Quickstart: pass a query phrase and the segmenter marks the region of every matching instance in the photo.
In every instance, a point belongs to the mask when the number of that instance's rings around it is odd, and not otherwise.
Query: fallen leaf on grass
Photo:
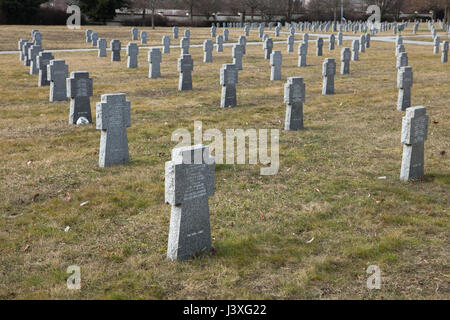
[[[315,238],[313,237],[305,243],[309,244],[313,242]]]
[[[86,205],[90,202],[88,201],[82,203],[81,202],[80,207],[82,207]]]
[[[30,249],[30,245],[29,244],[27,245],[26,246],[23,251],[26,252]]]

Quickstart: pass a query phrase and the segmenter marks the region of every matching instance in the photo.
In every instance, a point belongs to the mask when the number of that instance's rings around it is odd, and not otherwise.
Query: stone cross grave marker
[[[449,42],[448,41],[444,41],[442,44],[442,48],[441,61],[443,63],[447,63],[448,61]]]
[[[161,52],[159,48],[153,48],[148,52],[149,72],[149,78],[157,78],[161,77],[160,66],[161,60],[162,62],[162,57]]]
[[[405,52],[405,48],[403,44],[401,44],[397,46],[396,51],[396,56],[398,57],[400,54]]]
[[[284,100],[286,107],[285,130],[298,130],[303,128],[303,104],[305,101],[305,85],[302,77],[290,77],[285,85],[284,90]]]
[[[319,37],[316,41],[316,56],[323,56],[323,38]]]
[[[110,45],[112,53],[111,57],[111,61],[121,61],[121,44],[120,40],[111,40]]]
[[[363,53],[365,52],[365,39],[366,39],[364,34],[360,36],[360,52]]]
[[[350,48],[343,48],[341,52],[341,75],[348,74],[350,73],[350,68],[351,52]]]
[[[335,50],[335,35],[333,34],[331,34],[329,40],[329,50]]]
[[[304,43],[299,44],[298,51],[299,57],[298,62],[298,66],[301,67],[307,66],[307,61],[306,63],[307,57],[307,47],[308,47],[307,43],[303,42]]]
[[[130,160],[129,155],[127,133],[126,128],[131,126],[130,107],[130,102],[126,100],[126,95],[122,93],[117,94],[103,94],[101,97],[101,102],[96,103],[96,129],[101,130],[100,148],[99,155],[99,167],[103,168],[115,165],[128,163]]]
[[[371,35],[370,34],[366,34],[365,39],[365,46],[366,48],[370,48]]]
[[[398,55],[396,63],[396,68],[397,68],[399,72],[401,67],[405,67],[408,66],[408,56],[406,52],[403,52]]]
[[[225,42],[228,41],[229,41],[229,31],[228,29],[224,29],[223,32],[223,38]]]
[[[246,52],[246,48],[247,40],[245,36],[239,36],[238,41],[238,42],[242,47],[243,53],[245,56]]]
[[[184,38],[190,39],[190,30],[188,29],[184,31]]]
[[[24,56],[24,64],[25,66],[29,66],[31,65],[31,61],[29,53],[30,48],[34,45],[33,44],[32,42],[25,42],[22,49],[23,58]]]
[[[216,37],[216,26],[212,25],[211,30],[211,37],[214,38]]]
[[[138,66],[138,62],[139,48],[137,44],[135,43],[130,43],[127,45],[126,52],[128,57],[127,64],[127,68],[137,68]]]
[[[440,44],[440,37],[438,36],[437,35],[434,39],[434,44],[433,53],[435,54],[439,54]]]
[[[326,58],[323,64],[323,69],[322,74],[324,78],[323,82],[323,86],[322,93],[324,95],[334,94],[334,79],[336,72],[336,64],[335,59],[331,58]]]
[[[403,152],[400,179],[402,181],[407,181],[413,179],[424,179],[424,143],[427,139],[428,125],[429,116],[426,113],[426,108],[422,106],[418,106],[416,107],[407,108],[405,115],[402,120],[402,130],[401,141],[403,145]]]
[[[185,37],[183,37],[180,41],[181,55],[185,55],[189,54],[190,43],[190,39]]]
[[[147,37],[148,35],[146,31],[142,31],[141,34],[141,44],[147,44]]]
[[[343,42],[343,34],[344,33],[340,32],[338,34],[338,46],[342,46]]]
[[[162,39],[163,49],[163,53],[166,54],[170,54],[170,45],[171,41],[169,36],[163,36]]]
[[[221,108],[229,107],[233,107],[237,105],[236,89],[236,85],[238,82],[238,70],[234,64],[224,64],[220,71],[220,83],[222,87],[221,104]]]
[[[86,43],[91,43],[92,41],[92,35],[93,31],[91,29],[87,29],[85,35],[86,33]]]
[[[216,38],[216,48],[217,52],[223,52],[223,37],[222,35],[218,35]]]
[[[30,75],[37,74],[39,73],[39,70],[37,62],[37,58],[39,54],[39,53],[43,51],[40,45],[32,45],[29,50],[28,59],[29,57],[30,63]]]
[[[20,39],[18,43],[18,47],[20,55],[20,61],[24,61],[25,59],[25,55],[23,51],[23,49],[24,45],[29,41],[25,39]]]
[[[107,40],[104,38],[100,38],[98,41],[98,57],[107,57]]]
[[[287,39],[287,50],[288,54],[290,52],[294,52],[294,40],[295,40],[293,35],[289,35]]]
[[[268,60],[269,60],[272,52],[273,46],[273,40],[270,38],[268,38],[264,41],[263,46],[263,47],[265,51],[265,59]]]
[[[47,68],[47,73],[48,81],[50,81],[50,91],[49,100],[50,102],[59,101],[67,101],[67,87],[66,80],[68,76],[68,66],[64,60],[51,60]]]
[[[132,41],[137,41],[138,39],[138,29],[135,27],[134,26],[131,30],[132,36]]]
[[[203,44],[204,56],[203,62],[205,63],[209,63],[213,62],[213,60],[212,53],[214,45],[212,41],[213,40],[205,40]]]
[[[407,66],[405,67],[401,67],[398,72],[397,83],[399,90],[397,106],[397,110],[403,111],[411,106],[411,88],[413,85],[413,74],[412,67]]]
[[[281,51],[277,50],[273,51],[270,58],[271,72],[270,80],[273,81],[282,80],[281,70],[282,68],[282,55]]]
[[[352,60],[355,61],[359,61],[359,40],[353,40],[352,43]]]
[[[70,104],[70,109],[69,124],[78,124],[79,118],[85,118],[79,121],[87,120],[88,124],[92,122],[92,119],[90,103],[90,97],[93,96],[93,80],[89,77],[89,73],[85,71],[80,71],[78,72],[72,72],[71,77],[66,79],[67,91],[67,97],[71,99]]]
[[[174,39],[178,39],[179,33],[179,29],[176,25],[172,30],[173,30],[173,37]]]
[[[215,167],[214,158],[210,157],[208,147],[203,145],[198,145],[173,149],[172,154],[172,160],[167,162],[165,166],[165,202],[171,205],[171,213],[167,255],[168,259],[181,261],[188,259],[199,253],[208,252],[212,249],[209,206],[208,199],[214,195],[215,173]]]
[[[236,67],[237,70],[241,70],[243,69],[242,65],[243,51],[243,47],[239,44],[234,44],[232,50],[233,63]]]
[[[194,68],[194,62],[190,55],[188,54],[183,54],[178,60],[178,72],[180,73],[179,78],[179,91],[188,90],[192,90],[192,72]]]
[[[37,63],[39,70],[38,85],[39,87],[44,86],[48,86],[51,84],[48,80],[47,71],[47,67],[51,60],[54,60],[54,56],[49,52],[40,52],[38,57],[37,58]]]
[[[92,40],[92,45],[93,47],[97,47],[98,43],[98,34],[97,32],[93,32],[91,36]]]

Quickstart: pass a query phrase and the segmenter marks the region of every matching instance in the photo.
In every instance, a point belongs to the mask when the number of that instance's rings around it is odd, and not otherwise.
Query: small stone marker
[[[333,34],[330,35],[329,44],[329,50],[335,50],[335,35]]]
[[[365,39],[365,46],[366,48],[370,48],[371,35],[370,34],[366,34]]]
[[[269,60],[272,52],[273,46],[273,40],[270,38],[268,38],[264,41],[263,46],[263,47],[265,51],[265,59]]]
[[[174,39],[178,39],[179,32],[179,28],[176,26],[174,27],[173,28],[173,37]]]
[[[203,62],[205,63],[209,63],[213,62],[212,53],[214,45],[212,41],[213,40],[205,40],[203,44],[204,56]]]
[[[37,32],[33,33],[33,41],[32,41],[34,45],[42,46],[42,36],[40,32],[39,31],[35,31]]]
[[[422,106],[418,106],[416,107],[407,108],[405,115],[402,120],[402,130],[401,141],[403,145],[403,153],[400,177],[400,180],[405,182],[412,179],[424,179],[424,143],[427,139],[428,125],[429,116],[426,113],[426,108]]]
[[[157,78],[161,77],[160,66],[161,60],[162,62],[162,57],[161,52],[159,48],[152,48],[148,53],[148,60],[150,64],[149,67],[149,78]]]
[[[27,42],[23,45],[22,52],[24,59],[24,64],[25,66],[29,66],[31,65],[31,61],[29,53],[30,48],[34,45],[33,44],[32,42]]]
[[[218,35],[216,38],[216,43],[217,47],[216,48],[217,52],[223,52],[223,37],[222,35]]]
[[[365,39],[366,39],[364,34],[360,36],[360,52],[363,53],[365,52]]]
[[[274,51],[273,51],[270,57],[271,71],[271,75],[270,80],[273,81],[282,80],[281,70],[282,62],[282,55],[281,51],[277,50],[276,50]]]
[[[86,31],[86,41],[87,43],[91,43],[92,41],[92,32],[94,32],[90,29],[89,29],[87,30]]]
[[[170,54],[170,45],[171,41],[169,36],[163,36],[162,39],[163,49],[163,53],[166,54]]]
[[[179,78],[179,91],[190,90],[192,90],[192,72],[194,68],[194,62],[190,55],[188,54],[183,54],[178,60],[178,72],[180,73]]]
[[[324,78],[323,83],[322,95],[327,95],[334,94],[334,79],[336,72],[336,64],[335,59],[331,58],[326,58],[323,64],[323,70],[322,74]]]
[[[435,54],[439,54],[440,44],[440,37],[438,36],[437,35],[434,39],[434,44],[433,53]]]
[[[185,37],[183,37],[180,41],[181,55],[185,55],[189,54],[190,43],[190,39]]]
[[[29,41],[25,39],[20,39],[18,43],[18,47],[20,54],[20,61],[24,61],[25,60],[25,56],[23,50],[24,45]]]
[[[399,89],[397,109],[403,111],[411,106],[411,88],[413,85],[413,74],[412,67],[408,66],[406,67],[402,67],[399,69],[397,81],[397,85]]]
[[[139,48],[137,44],[135,43],[129,43],[127,46],[126,51],[128,58],[127,64],[127,68],[137,68],[138,66],[138,60]]]
[[[138,29],[134,27],[131,29],[132,37],[132,41],[137,41],[138,39]]]
[[[68,76],[68,66],[64,60],[51,60],[47,68],[47,77],[50,82],[50,91],[49,100],[50,102],[59,101],[67,101],[67,87],[66,80]]]
[[[307,43],[304,42],[300,44],[298,48],[299,57],[298,62],[298,66],[301,67],[307,66],[307,61],[306,63],[307,55],[307,49],[308,47]]]
[[[184,31],[184,38],[190,39],[190,30],[188,29]]]
[[[94,32],[93,32],[91,36],[92,40],[92,45],[93,47],[97,47],[98,43],[98,33]]]
[[[247,40],[245,36],[239,36],[238,41],[238,42],[242,47],[243,53],[245,56],[246,52],[246,48]]]
[[[352,60],[355,61],[359,61],[359,40],[353,40],[352,43]]]
[[[220,71],[220,83],[222,87],[221,104],[221,108],[229,107],[233,107],[237,105],[236,90],[236,85],[238,82],[238,70],[234,64],[224,64]]]
[[[130,161],[129,157],[128,142],[126,128],[131,126],[130,107],[130,102],[126,100],[126,95],[122,93],[117,94],[103,94],[101,97],[101,102],[96,103],[96,129],[101,130],[100,148],[99,155],[99,167],[103,168],[119,164],[125,164]]]
[[[319,37],[316,41],[316,56],[323,56],[323,38]]]
[[[38,85],[39,87],[44,86],[48,86],[51,84],[48,80],[47,71],[47,67],[52,59],[53,60],[54,60],[54,56],[49,52],[40,52],[38,57],[37,58],[37,63],[39,70]]]
[[[81,71],[79,72],[72,72],[71,77],[66,79],[67,87],[67,97],[71,99],[70,104],[70,111],[69,124],[77,124],[80,118],[85,118],[90,124],[92,121],[90,102],[90,97],[93,96],[93,82],[92,78],[89,78],[89,73],[85,71]]]
[[[341,52],[341,75],[348,74],[350,73],[350,68],[351,52],[350,48],[343,48]]]
[[[107,40],[104,38],[100,38],[98,41],[98,57],[106,57],[107,55]]]
[[[444,41],[442,44],[442,49],[441,62],[443,63],[447,63],[448,61],[449,42],[448,41]]]
[[[284,92],[284,100],[286,107],[285,130],[298,130],[303,128],[303,104],[305,101],[305,85],[302,77],[290,77],[285,85]]]
[[[32,45],[29,50],[28,58],[30,61],[30,75],[37,74],[39,73],[39,70],[37,62],[37,58],[39,54],[39,53],[43,51],[40,45]]]
[[[342,46],[343,42],[343,34],[344,33],[340,32],[338,34],[338,46]]]
[[[216,37],[216,26],[212,25],[211,30],[211,37],[214,38]]]
[[[147,44],[147,37],[148,35],[146,31],[142,31],[141,34],[141,44]]]
[[[113,62],[116,61],[121,61],[121,44],[120,40],[112,40],[110,43],[111,50],[112,52],[111,59]]]
[[[237,70],[243,70],[242,64],[243,52],[243,48],[242,46],[238,44],[234,44],[232,50],[233,63],[235,66]]]
[[[172,149],[172,160],[165,163],[165,202],[171,205],[171,213],[167,255],[168,259],[181,261],[188,259],[201,252],[208,252],[212,249],[208,198],[214,195],[215,173],[215,165],[214,158],[210,157],[209,148],[203,145],[198,145]]]
[[[224,29],[223,32],[223,38],[225,42],[228,41],[229,41],[229,31],[228,29]]]
[[[295,40],[293,35],[289,35],[287,39],[287,52],[294,52],[294,40]]]

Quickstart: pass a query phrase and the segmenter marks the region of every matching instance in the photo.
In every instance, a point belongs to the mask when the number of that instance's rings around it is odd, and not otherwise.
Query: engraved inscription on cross
[[[193,256],[198,253],[210,251],[212,246],[211,241],[210,218],[208,201],[210,196],[214,196],[215,172],[215,167],[214,158],[210,157],[208,147],[203,145],[198,145],[178,148],[172,150],[172,160],[167,162],[165,168],[165,202],[172,206],[170,224],[167,255],[168,259],[173,260],[184,260]]]

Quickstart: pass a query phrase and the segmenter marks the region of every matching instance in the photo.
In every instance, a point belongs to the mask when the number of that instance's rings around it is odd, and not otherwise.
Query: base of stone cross
[[[414,179],[424,179],[424,142],[420,142],[412,145],[404,145],[403,150],[402,165],[401,167],[400,180],[405,182]]]

